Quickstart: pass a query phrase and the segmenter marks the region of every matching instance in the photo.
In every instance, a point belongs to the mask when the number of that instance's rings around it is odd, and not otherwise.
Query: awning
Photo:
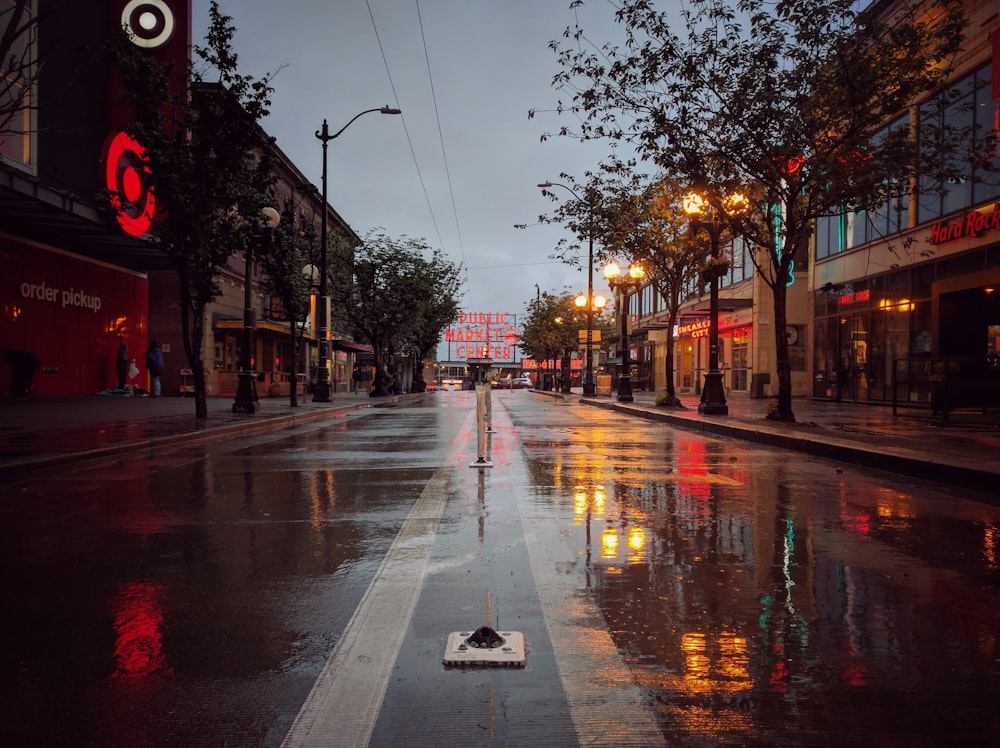
[[[374,351],[372,347],[368,345],[342,340],[331,340],[331,347],[337,349],[350,352],[366,354],[372,355]]]

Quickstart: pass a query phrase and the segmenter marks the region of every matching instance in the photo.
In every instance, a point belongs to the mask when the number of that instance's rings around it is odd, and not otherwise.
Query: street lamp
[[[720,237],[729,219],[745,212],[748,206],[747,198],[739,193],[730,194],[715,204],[701,194],[693,192],[685,196],[682,203],[685,213],[692,217],[692,228],[696,231],[700,228],[706,231],[710,238],[710,256],[706,267],[702,274],[702,279],[708,281],[710,286],[709,369],[706,374],[698,410],[700,414],[728,415],[722,373],[719,369],[718,349],[719,345],[719,280],[729,270],[729,264],[720,254]]]
[[[373,112],[390,115],[401,115],[401,109],[384,107],[365,110],[356,115],[334,134],[329,134],[327,119],[323,120],[322,129],[316,132],[314,136],[322,142],[322,172],[321,176],[322,198],[320,265],[319,306],[317,313],[317,333],[319,340],[317,381],[313,385],[313,402],[329,402],[331,393],[329,363],[330,354],[329,325],[330,302],[328,288],[328,274],[327,219],[328,214],[327,193],[327,145],[329,141],[337,138],[355,121],[363,115]]]
[[[583,396],[592,396],[596,394],[593,367],[592,350],[594,325],[593,324],[595,301],[593,290],[593,203],[587,202],[588,210],[588,263],[587,267],[588,277],[587,302],[587,317],[585,374],[583,384]],[[585,203],[574,190],[564,184],[551,182],[544,182],[537,185],[541,189],[548,189],[554,186],[558,186],[570,192],[580,203]],[[577,298],[577,306],[584,306]]]
[[[621,269],[617,263],[611,262],[604,268],[604,274],[612,290],[617,293],[618,301],[618,312],[620,323],[620,337],[619,352],[622,362],[622,368],[618,385],[618,402],[633,402],[633,397],[630,372],[631,366],[628,335],[628,319],[627,298],[629,289],[638,290],[642,283],[645,275],[645,270],[641,265],[632,264],[627,273],[622,273]]]
[[[233,412],[255,413],[257,401],[255,384],[256,374],[252,369],[251,352],[253,341],[254,314],[252,288],[252,273],[254,246],[258,241],[265,243],[270,239],[271,233],[280,223],[280,215],[274,207],[266,207],[262,209],[264,234],[251,236],[245,251],[244,300],[241,359],[236,392],[232,408]]]
[[[592,356],[593,330],[593,320],[595,312],[600,312],[606,305],[607,301],[603,295],[594,295],[591,288],[586,295],[582,293],[575,298],[575,306],[585,311],[587,316],[586,349],[585,377],[583,385],[583,395],[596,395],[596,387],[594,382]]]

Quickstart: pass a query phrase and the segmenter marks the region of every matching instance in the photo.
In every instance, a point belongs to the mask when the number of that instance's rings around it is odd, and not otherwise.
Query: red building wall
[[[86,259],[0,238],[0,301],[3,305],[0,321],[0,347],[32,351],[41,361],[42,369],[37,373],[31,391],[42,396],[93,393],[115,386],[115,360],[120,341],[124,340],[142,372],[134,381],[145,388],[146,379],[142,356],[148,344],[148,282],[145,276]],[[0,362],[0,397],[7,397],[11,374],[9,365]]]

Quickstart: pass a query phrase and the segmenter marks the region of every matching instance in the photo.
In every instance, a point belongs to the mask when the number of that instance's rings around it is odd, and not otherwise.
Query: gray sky
[[[582,143],[558,136],[540,143],[542,133],[557,130],[565,118],[543,113],[529,121],[528,109],[551,110],[560,94],[549,84],[559,67],[547,45],[578,19],[596,43],[617,36],[611,0],[590,0],[581,10],[570,10],[567,0],[220,0],[221,11],[235,19],[240,71],[258,77],[282,67],[274,80],[273,112],[262,124],[307,178],[319,187],[321,174],[321,145],[314,135],[326,117],[332,134],[362,110],[389,104],[404,110],[401,118],[367,113],[328,146],[328,200],[362,237],[372,227],[383,227],[389,235],[421,238],[467,268],[462,306],[465,311],[521,313],[537,291],[585,290],[586,273],[547,258],[564,232],[563,227],[535,225],[537,216],[554,208],[535,185],[565,172],[580,177],[610,151],[608,143]],[[193,40],[202,44],[208,21],[208,0],[193,0]],[[599,268],[595,269],[595,289],[606,290]]]

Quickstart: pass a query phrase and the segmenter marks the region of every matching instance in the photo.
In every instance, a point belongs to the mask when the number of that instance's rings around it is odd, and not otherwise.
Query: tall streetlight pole
[[[355,121],[363,115],[374,112],[391,115],[401,115],[401,109],[384,107],[365,110],[356,115],[334,134],[329,134],[327,119],[323,120],[321,131],[316,131],[315,136],[322,144],[321,198],[322,202],[321,230],[319,302],[317,328],[319,355],[317,379],[313,386],[313,402],[330,402],[331,389],[329,364],[330,354],[329,327],[330,305],[328,286],[328,245],[327,234],[328,228],[327,177],[327,145],[329,141],[337,138]]]
[[[262,234],[254,234],[250,239],[245,252],[244,293],[243,327],[242,334],[240,365],[236,392],[232,409],[233,413],[243,412],[252,414],[256,411],[257,401],[255,386],[256,373],[252,369],[253,328],[255,324],[252,285],[252,270],[254,258],[254,245],[259,241],[268,241],[272,230],[280,224],[280,215],[274,207],[264,207],[262,213],[264,226]]]
[[[605,267],[604,274],[612,290],[617,293],[618,301],[618,312],[620,324],[620,336],[619,355],[621,359],[622,372],[619,377],[617,401],[624,402],[633,402],[633,396],[630,371],[631,367],[630,352],[628,342],[628,322],[627,293],[630,288],[638,289],[641,285],[646,272],[641,265],[633,264],[625,275],[617,263],[612,262]]]
[[[719,279],[729,270],[729,264],[720,254],[720,237],[729,219],[745,212],[748,206],[746,197],[738,193],[726,196],[719,205],[713,205],[702,195],[692,192],[685,196],[682,209],[692,218],[692,226],[694,230],[702,228],[710,235],[710,254],[706,269],[702,273],[703,280],[707,280],[710,285],[709,370],[707,371],[698,410],[700,414],[719,415],[728,415],[722,372],[719,368]],[[707,214],[711,214],[711,219],[702,218]]]
[[[594,378],[592,352],[594,321],[593,266],[593,206],[590,202],[586,202],[588,209],[588,282],[586,312],[587,316],[587,325],[585,347],[585,372],[583,384],[583,396],[593,396],[597,393]],[[537,185],[542,190],[557,186],[569,191],[581,204],[585,202],[576,192],[565,184],[550,182],[544,182]]]

